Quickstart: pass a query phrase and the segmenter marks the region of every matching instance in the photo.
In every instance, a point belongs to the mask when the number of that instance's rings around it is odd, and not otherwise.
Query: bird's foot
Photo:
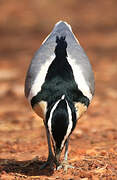
[[[67,172],[68,168],[72,168],[73,170],[74,167],[72,165],[68,164],[67,160],[63,160],[59,165],[59,167],[58,165],[56,169],[58,170],[62,168],[64,171],[65,172]]]
[[[55,159],[53,155],[52,155],[50,156],[49,156],[46,162],[42,165],[41,166],[39,169],[40,170],[45,169],[48,165],[52,171],[53,170],[55,162]]]

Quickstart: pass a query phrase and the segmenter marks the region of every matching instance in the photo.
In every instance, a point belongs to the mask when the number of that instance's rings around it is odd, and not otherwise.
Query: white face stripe
[[[71,108],[69,106],[67,101],[66,100],[68,113],[69,119],[69,121],[67,130],[66,135],[65,135],[61,145],[61,149],[62,149],[66,140],[71,132],[72,126],[73,128],[72,115]]]
[[[32,97],[36,96],[39,91],[41,90],[41,86],[42,86],[45,80],[46,74],[51,63],[52,63],[52,59],[53,61],[55,57],[54,55],[50,57],[51,58],[47,60],[49,61],[44,62],[46,63],[42,65],[41,68],[38,73],[36,79],[35,79],[29,94],[28,98],[29,102],[32,98]]]
[[[69,119],[68,127],[66,133],[66,135],[65,135],[63,140],[61,144],[61,149],[62,149],[66,140],[71,132],[71,131],[73,124],[72,119],[72,115],[71,108],[69,106],[67,101],[65,99],[67,106],[68,114],[69,118],[68,121]],[[56,108],[61,100],[65,98],[65,95],[62,95],[61,99],[58,100],[53,107],[51,111],[50,116],[48,121],[48,125],[49,131],[52,137],[52,135],[52,130],[51,121],[53,113]],[[54,139],[52,138],[53,140],[54,143]]]
[[[61,99],[63,100],[65,97],[65,95],[62,95]]]
[[[61,99],[57,101],[53,107],[50,113],[50,116],[48,122],[48,126],[50,134],[52,135],[52,130],[51,121],[53,113]]]
[[[75,59],[69,57],[71,56],[68,56],[68,58],[67,58],[69,63],[72,68],[74,76],[75,81],[78,86],[79,90],[81,90],[81,91],[83,94],[84,95],[89,98],[90,101],[92,99],[92,95],[90,91],[89,87],[85,79],[82,71],[80,67],[80,63],[79,65],[76,65],[75,60]]]

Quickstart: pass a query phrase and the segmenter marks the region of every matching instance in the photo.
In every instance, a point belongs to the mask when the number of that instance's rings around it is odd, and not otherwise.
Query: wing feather
[[[91,100],[94,93],[94,77],[91,65],[86,54],[85,53],[83,49],[74,35],[70,26],[66,23],[62,21],[59,21],[55,26],[53,30],[50,34],[44,41],[32,60],[27,73],[25,84],[25,94],[28,99],[31,100],[33,96],[35,96],[41,89],[42,84],[43,84],[49,67],[55,57],[55,53],[54,53],[56,45],[56,39],[57,35],[58,37],[65,36],[66,38],[67,46],[68,44],[67,49],[68,61],[72,68],[75,80],[78,86],[78,87],[83,93],[85,95]]]

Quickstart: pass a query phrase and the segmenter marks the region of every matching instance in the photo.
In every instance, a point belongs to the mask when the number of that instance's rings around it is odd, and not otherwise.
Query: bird
[[[52,168],[57,167],[54,169],[59,170],[61,167],[65,172],[69,168],[73,168],[73,166],[68,163],[68,151],[69,139],[72,133],[76,126],[78,119],[86,112],[89,105],[94,95],[95,88],[94,73],[92,67],[88,58],[82,47],[72,31],[71,26],[67,22],[63,21],[58,21],[55,25],[52,31],[42,43],[42,44],[33,57],[30,64],[26,75],[25,86],[25,95],[36,114],[42,118],[46,132],[48,147],[48,159],[39,169],[43,169],[49,166]],[[60,159],[61,154],[63,151],[65,149],[64,153],[64,157],[62,161]]]

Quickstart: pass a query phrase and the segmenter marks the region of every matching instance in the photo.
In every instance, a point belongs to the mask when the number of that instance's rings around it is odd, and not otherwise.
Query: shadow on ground
[[[44,176],[42,175],[51,176],[54,172],[54,170],[52,170],[48,167],[42,170],[39,170],[40,166],[44,163],[46,162],[44,161],[36,160],[35,162],[31,162],[31,160],[25,161],[17,161],[13,159],[0,159],[0,173],[4,171],[8,173],[12,173],[24,175],[25,177],[25,175],[28,176]]]

